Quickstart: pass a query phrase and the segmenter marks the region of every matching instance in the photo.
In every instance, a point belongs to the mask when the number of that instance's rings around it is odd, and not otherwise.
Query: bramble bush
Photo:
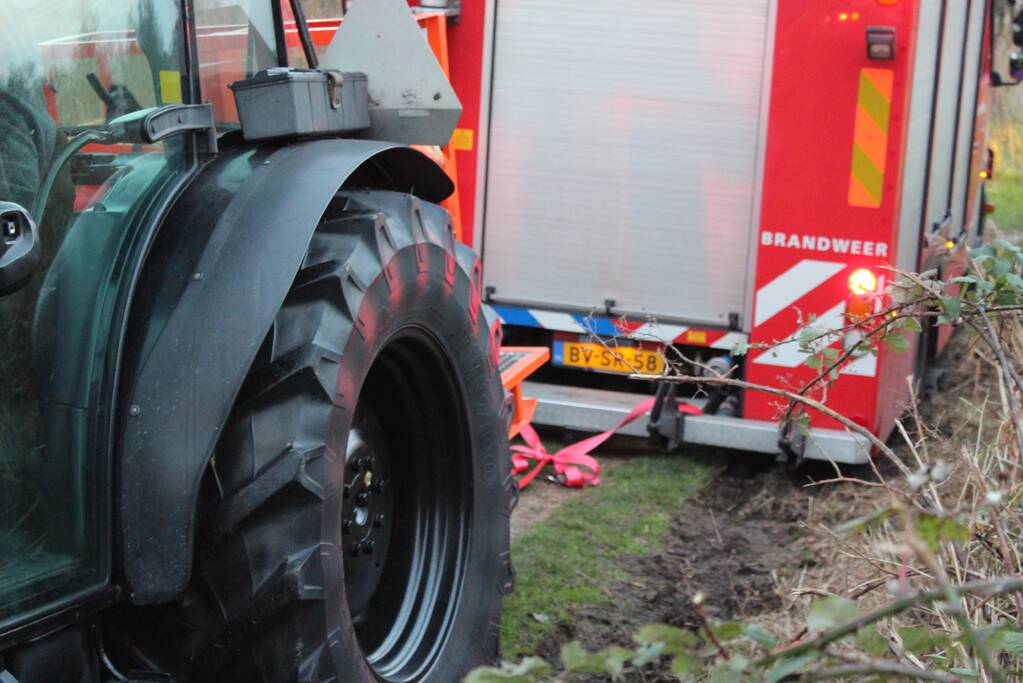
[[[682,681],[806,681],[846,679],[1004,682],[1023,678],[1023,576],[1020,551],[1023,546],[1023,427],[1020,404],[1023,389],[1023,249],[1006,241],[997,240],[971,251],[964,274],[942,280],[937,271],[897,274],[872,311],[841,329],[824,329],[809,318],[796,338],[765,346],[797,343],[817,375],[801,387],[757,386],[730,375],[715,375],[697,361],[679,356],[670,359],[664,375],[654,378],[636,372],[636,377],[729,390],[764,391],[779,398],[780,416],[809,437],[809,410],[826,414],[870,441],[876,454],[871,463],[875,480],[867,482],[838,475],[834,481],[882,487],[881,503],[869,514],[848,520],[832,529],[836,543],[853,544],[876,559],[879,576],[874,588],[888,592],[885,599],[866,608],[850,597],[830,596],[811,603],[799,634],[773,633],[759,623],[721,622],[705,618],[702,595],[690,596],[698,628],[694,631],[654,624],[638,629],[633,643],[615,644],[593,653],[574,641],[563,645],[557,667],[535,656],[478,669],[465,678],[468,683],[560,681],[565,672],[618,679],[653,669]],[[920,382],[911,385],[912,402],[904,418],[896,422],[897,447],[880,441],[869,430],[828,408],[827,396],[845,363],[883,347],[907,353],[912,345],[909,337],[939,325],[953,326],[986,376],[997,382],[981,406],[960,402],[961,411],[977,411],[977,432],[946,441],[922,422],[915,402]],[[877,467],[879,459],[888,459],[891,467]],[[738,347],[732,353],[745,354],[750,348]]]

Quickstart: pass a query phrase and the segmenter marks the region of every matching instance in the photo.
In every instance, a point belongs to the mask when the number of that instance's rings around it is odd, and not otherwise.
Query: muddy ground
[[[758,473],[736,466],[722,475],[681,513],[675,516],[663,550],[650,556],[628,558],[623,567],[632,577],[615,589],[616,607],[612,614],[605,610],[584,615],[575,638],[596,648],[599,643],[628,643],[638,627],[644,623],[663,623],[684,627],[697,627],[691,599],[698,592],[703,594],[707,617],[727,620],[740,615],[751,615],[778,608],[781,604],[772,573],[788,567],[797,567],[805,561],[792,547],[799,537],[797,529],[799,514],[790,509],[780,517],[757,514],[744,502],[753,486],[791,487],[790,478],[776,470]]]
[[[720,475],[675,515],[663,547],[652,555],[626,558],[622,566],[629,578],[608,589],[614,608],[581,610],[576,623],[544,641],[538,654],[556,663],[562,643],[575,639],[595,651],[613,644],[629,645],[639,626],[657,622],[694,629],[697,625],[691,597],[702,592],[704,611],[709,619],[755,621],[765,626],[784,642],[801,638],[806,609],[813,598],[837,594],[858,600],[863,609],[887,600],[883,587],[890,573],[856,546],[840,542],[829,531],[838,524],[885,505],[885,490],[861,483],[877,479],[869,466],[837,468],[828,463],[810,463],[797,471],[750,454],[714,454],[727,462]],[[954,344],[945,357],[947,372],[940,386],[921,405],[922,418],[935,435],[950,437],[942,447],[954,447],[963,422],[955,416],[956,405],[990,401],[991,384],[983,379],[975,361],[966,359],[962,344]],[[566,497],[581,494],[549,485],[542,491],[524,498],[515,532],[519,533],[533,521],[548,517]],[[675,681],[672,677],[650,671],[630,673],[629,681]],[[878,472],[886,479],[896,476],[893,465],[877,461]],[[905,416],[907,429],[916,429],[911,416]],[[832,481],[839,475],[860,481]]]
[[[836,472],[830,465],[814,464],[797,472],[746,454],[728,455],[724,472],[674,516],[662,549],[648,556],[627,557],[621,566],[629,578],[608,589],[614,608],[579,609],[576,623],[542,642],[538,655],[557,663],[561,645],[575,639],[594,652],[611,644],[631,645],[633,635],[643,624],[660,623],[695,629],[698,625],[692,603],[693,595],[703,594],[703,611],[709,619],[756,621],[785,638],[798,636],[798,623],[811,597],[832,594],[850,595],[863,587],[869,588],[877,573],[869,564],[824,548],[829,542],[825,528],[867,509],[872,503],[869,491],[854,485],[813,486],[813,482],[834,478]],[[546,518],[567,493],[553,486],[538,496],[530,496],[524,505],[527,517],[536,503]],[[676,681],[672,677],[651,670],[630,673],[627,681]],[[853,469],[844,473],[869,477],[869,472]],[[593,677],[570,677],[570,680],[593,680]]]
[[[628,644],[640,625],[659,622],[692,629],[697,625],[691,597],[702,592],[707,617],[722,620],[768,617],[767,621],[776,621],[791,599],[791,588],[821,563],[813,548],[820,536],[807,524],[816,500],[831,496],[819,488],[804,488],[811,481],[834,476],[827,469],[815,467],[797,473],[769,463],[751,465],[747,456],[729,456],[729,465],[717,479],[673,517],[671,529],[662,549],[652,555],[626,558],[622,566],[630,578],[609,589],[614,598],[615,609],[583,610],[574,629],[545,641],[539,654],[555,662],[562,643],[576,639],[594,650],[612,643]]]

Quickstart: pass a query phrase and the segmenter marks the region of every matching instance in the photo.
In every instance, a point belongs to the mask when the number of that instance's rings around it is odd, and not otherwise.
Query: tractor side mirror
[[[21,289],[38,269],[41,263],[41,244],[38,229],[27,210],[15,203],[0,201],[0,296],[6,296]]]

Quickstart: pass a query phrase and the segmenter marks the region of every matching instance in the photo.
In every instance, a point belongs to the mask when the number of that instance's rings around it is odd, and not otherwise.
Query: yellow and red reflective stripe
[[[854,134],[849,191],[849,205],[866,208],[879,208],[882,202],[891,100],[894,76],[894,71],[887,69],[864,68],[860,70],[859,89]]]

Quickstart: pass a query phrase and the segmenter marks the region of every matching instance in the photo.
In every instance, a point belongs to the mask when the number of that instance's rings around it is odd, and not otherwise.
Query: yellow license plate
[[[578,342],[556,341],[554,345],[554,361],[557,365],[582,368],[611,373],[630,374],[634,373],[651,374],[661,374],[665,366],[665,359],[660,352],[631,347],[606,347],[598,343],[588,342]]]

